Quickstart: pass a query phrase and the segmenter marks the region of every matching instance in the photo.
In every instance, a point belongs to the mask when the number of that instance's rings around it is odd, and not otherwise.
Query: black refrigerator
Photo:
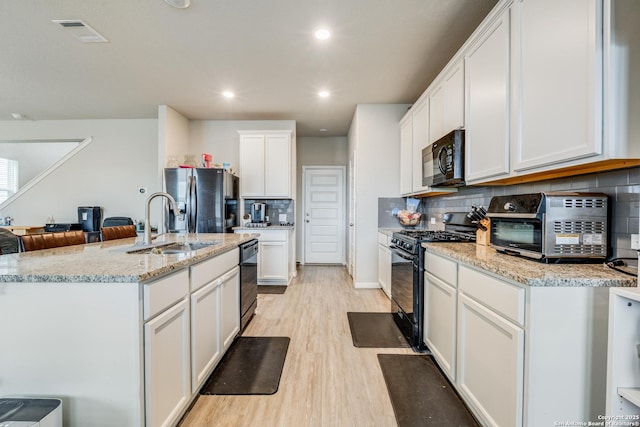
[[[182,215],[176,217],[165,201],[165,229],[171,232],[210,233],[229,233],[233,232],[232,228],[239,225],[239,178],[223,169],[203,168],[165,168],[164,173],[164,181],[165,191],[173,196],[179,206]]]

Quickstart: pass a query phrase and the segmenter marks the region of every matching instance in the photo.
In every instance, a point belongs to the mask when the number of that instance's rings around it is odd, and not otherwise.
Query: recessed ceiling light
[[[190,0],[165,0],[165,2],[172,6],[176,8],[182,8],[180,9],[188,8],[190,5]]]
[[[322,128],[318,130],[321,132],[325,132],[328,130],[326,128]]]
[[[330,95],[329,91],[325,90],[322,90],[318,92],[318,96],[322,98],[326,98],[330,96]]]
[[[19,113],[14,113],[16,112],[12,113],[11,114],[12,118],[17,120],[21,120],[25,118],[25,116]]]
[[[231,91],[227,91],[229,90],[225,91],[221,94],[226,98],[234,98],[235,96],[235,94]]]
[[[314,33],[315,37],[320,40],[325,40],[331,37],[331,33],[328,29],[324,28],[318,28]]]

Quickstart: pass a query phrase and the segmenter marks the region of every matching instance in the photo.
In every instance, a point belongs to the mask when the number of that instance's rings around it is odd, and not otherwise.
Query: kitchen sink
[[[182,254],[194,251],[208,247],[220,244],[220,241],[212,241],[210,242],[180,242],[161,244],[160,245],[156,244],[150,247],[143,247],[127,251],[127,253],[134,254],[154,254],[165,255]]]

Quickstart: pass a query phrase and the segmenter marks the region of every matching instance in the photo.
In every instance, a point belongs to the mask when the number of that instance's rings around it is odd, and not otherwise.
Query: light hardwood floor
[[[380,353],[413,354],[411,349],[380,349],[358,348],[353,346],[346,313],[350,311],[388,312],[391,304],[382,290],[355,290],[344,266],[305,266],[299,268],[297,277],[283,295],[259,294],[257,313],[243,334],[245,336],[287,336],[291,338],[278,391],[271,396],[199,396],[191,409],[180,423],[182,427],[209,426],[396,426],[396,421],[376,355]]]

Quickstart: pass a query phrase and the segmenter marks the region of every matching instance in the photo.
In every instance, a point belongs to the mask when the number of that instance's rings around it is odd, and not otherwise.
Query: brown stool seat
[[[135,225],[121,225],[119,226],[104,227],[101,229],[102,239],[104,241],[118,239],[133,237],[137,237]]]
[[[86,240],[84,232],[81,230],[76,230],[72,231],[48,233],[26,235],[20,236],[24,252],[29,251],[53,248],[67,246],[85,244]]]

